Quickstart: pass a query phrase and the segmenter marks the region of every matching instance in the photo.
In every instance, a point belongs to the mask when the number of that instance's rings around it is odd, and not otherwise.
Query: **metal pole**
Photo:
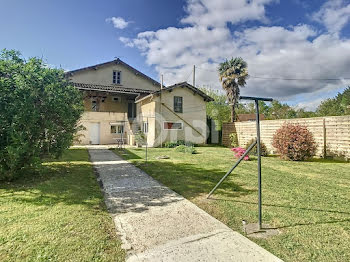
[[[146,118],[147,120],[147,128],[146,143],[146,163],[148,159],[147,160],[148,154],[148,117]]]
[[[258,165],[258,214],[259,226],[259,230],[261,230],[262,226],[262,203],[261,184],[261,153],[260,134],[260,125],[259,106],[259,101],[257,100],[255,100],[256,110],[256,119],[257,139],[257,145]]]
[[[195,88],[195,64],[193,67],[193,85]]]
[[[208,199],[211,196],[218,187],[226,178],[238,165],[243,159],[251,150],[257,143],[257,141],[254,141],[245,152],[234,165],[221,179],[217,184],[210,192],[207,197]]]
[[[160,99],[160,127],[161,125],[160,132],[160,146],[162,149],[163,145],[163,118],[162,107],[163,109],[162,102],[162,97],[163,81],[163,74],[161,74],[161,82]]]

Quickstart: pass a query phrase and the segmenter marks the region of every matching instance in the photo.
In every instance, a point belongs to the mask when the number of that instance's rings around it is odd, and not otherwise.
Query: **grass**
[[[45,162],[39,171],[28,174],[15,181],[0,184],[0,261],[124,261],[124,253],[120,246],[120,242],[116,236],[112,220],[106,210],[101,192],[94,175],[92,166],[89,160],[87,151],[83,149],[71,149],[66,152],[61,159]]]
[[[350,164],[345,162],[325,160],[314,160],[302,162],[283,161],[275,157],[264,157],[262,161],[263,213],[263,222],[278,228],[282,233],[268,239],[251,239],[285,261],[350,261]],[[250,223],[257,223],[257,182],[256,159],[242,162],[238,167],[219,188],[210,200],[206,199],[207,194],[234,163],[235,159],[229,149],[221,147],[198,147],[198,154],[186,154],[170,149],[153,148],[149,149],[149,161],[145,163],[145,149],[131,149],[117,152],[159,181],[185,197],[233,229],[242,233],[242,219],[246,219]],[[168,155],[171,159],[155,160],[158,155]]]

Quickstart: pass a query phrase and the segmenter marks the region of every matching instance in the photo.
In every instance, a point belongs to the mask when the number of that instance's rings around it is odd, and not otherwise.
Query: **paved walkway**
[[[190,202],[166,187],[160,184],[145,173],[131,164],[117,156],[109,150],[103,149],[89,149],[91,159],[98,173],[104,189],[106,204],[113,217],[117,230],[123,242],[123,248],[127,249],[127,261],[263,261],[281,261],[276,257],[240,234],[232,230]]]

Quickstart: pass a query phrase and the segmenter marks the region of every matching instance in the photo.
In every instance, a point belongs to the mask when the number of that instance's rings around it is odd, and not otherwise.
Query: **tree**
[[[32,58],[27,61],[22,59],[19,52],[4,50],[0,54],[0,169],[0,179],[11,179],[17,175],[21,174],[27,167],[31,167],[39,163],[45,157],[59,157],[65,149],[71,145],[75,132],[79,129],[78,122],[83,111],[83,107],[82,98],[80,92],[71,85],[69,83],[65,77],[63,70],[47,68],[41,59],[36,58]]]
[[[218,69],[220,81],[221,81],[223,89],[226,91],[227,98],[229,103],[231,107],[231,122],[234,122],[236,120],[235,107],[236,107],[240,92],[240,87],[245,86],[248,75],[247,64],[242,58],[238,57],[239,58],[233,58],[224,62],[220,64]]]
[[[207,88],[201,88],[202,91],[214,99],[214,101],[208,102],[206,105],[206,110],[207,114],[210,118],[214,120],[215,124],[217,130],[221,130],[222,126],[222,123],[227,122],[229,122],[230,118],[230,107],[227,103],[226,100],[226,96],[223,94],[221,94],[217,91],[211,90]]]
[[[323,101],[321,103],[319,106],[316,111],[317,115],[322,116],[338,116],[350,114],[350,107],[349,109],[350,103],[350,87],[347,87],[342,93],[338,93],[336,97],[334,98],[330,98]]]
[[[296,118],[297,115],[295,110],[291,107],[288,105],[284,103],[284,104],[276,100],[275,100],[273,101],[272,101],[268,111],[267,119],[285,119]]]

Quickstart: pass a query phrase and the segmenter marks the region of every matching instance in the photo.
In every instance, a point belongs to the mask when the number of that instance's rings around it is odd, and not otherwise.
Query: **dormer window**
[[[121,71],[113,71],[113,84],[121,84]]]

